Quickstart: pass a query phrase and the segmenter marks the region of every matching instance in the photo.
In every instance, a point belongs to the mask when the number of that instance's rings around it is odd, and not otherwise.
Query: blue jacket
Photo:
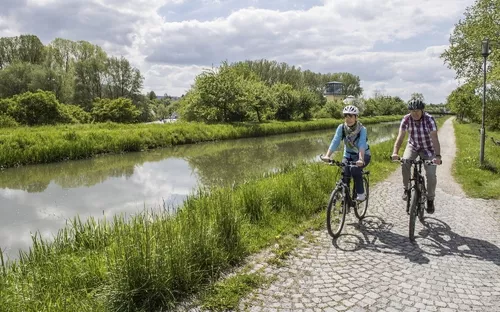
[[[359,148],[365,148],[365,155],[371,155],[367,142],[367,132],[366,128],[362,125],[359,135],[355,140],[355,144],[358,150],[347,147],[346,140],[347,142],[347,138],[344,138],[344,158],[350,158],[356,161],[359,157]],[[342,139],[343,131],[343,124],[340,124],[337,128],[336,132],[332,140],[329,149],[334,152],[339,146]]]

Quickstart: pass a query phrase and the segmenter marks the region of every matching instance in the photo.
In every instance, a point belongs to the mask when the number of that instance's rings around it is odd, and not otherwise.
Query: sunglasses
[[[344,117],[348,117],[351,118],[356,115],[353,114],[344,114]]]

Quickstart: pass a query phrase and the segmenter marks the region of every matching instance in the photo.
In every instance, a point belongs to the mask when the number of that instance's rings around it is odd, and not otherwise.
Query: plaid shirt
[[[405,115],[402,120],[399,130],[408,131],[409,135],[409,143],[413,150],[413,151],[418,152],[423,150],[425,154],[429,157],[433,157],[435,153],[430,136],[430,131],[437,131],[437,126],[434,118],[429,113],[424,112],[420,121],[416,121],[412,119],[410,114]]]

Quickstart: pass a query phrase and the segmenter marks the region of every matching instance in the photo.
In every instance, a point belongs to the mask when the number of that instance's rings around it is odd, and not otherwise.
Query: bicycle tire
[[[419,221],[423,224],[424,222],[424,215],[426,203],[424,202],[419,205],[418,214]],[[425,185],[423,181],[422,180],[420,184],[422,188],[422,190],[420,191],[420,195],[422,199],[423,198],[423,194],[426,194],[426,190]],[[423,199],[425,200],[425,198]]]
[[[356,203],[354,211],[356,216],[359,220],[362,220],[365,216],[367,211],[369,199],[369,182],[368,180],[364,175],[363,180],[364,188],[366,196],[366,198],[364,201]]]
[[[420,200],[418,192],[416,188],[412,188],[411,193],[410,215],[409,222],[409,237],[410,241],[414,242],[415,238],[414,234],[415,232],[416,218],[417,218],[419,202]]]
[[[346,215],[347,209],[346,205],[347,205],[344,194],[345,194],[343,187],[339,188],[336,188],[331,194],[327,208],[327,229],[329,234],[333,239],[339,236],[344,226],[345,222]],[[332,227],[332,222],[336,221],[334,209],[337,203],[341,205],[339,213],[341,214],[340,216],[339,223],[335,232]]]
[[[409,216],[411,204],[411,200],[412,196],[411,195],[411,191],[412,187],[410,185],[410,187],[407,192],[409,193],[407,193],[406,206],[406,212]]]

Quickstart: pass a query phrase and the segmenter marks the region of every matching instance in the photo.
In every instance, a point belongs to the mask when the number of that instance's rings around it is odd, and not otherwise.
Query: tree
[[[156,119],[161,120],[169,118],[171,114],[168,104],[162,102],[158,102],[158,103],[155,107],[154,105],[154,110]]]
[[[15,62],[24,62],[32,64],[41,64],[44,59],[44,46],[37,36],[33,35],[22,35],[14,37],[6,37],[0,38],[0,70]]]
[[[98,46],[85,41],[80,41],[76,43],[75,52],[76,57],[75,68],[75,95],[74,102],[85,108],[87,110],[91,110],[92,101],[96,98],[103,98],[102,85],[102,81],[105,73],[107,56],[105,52]]]
[[[15,62],[4,69],[0,71],[0,97],[10,97],[14,95],[19,94],[30,91],[30,85],[33,79],[33,72],[35,68],[35,65],[28,63],[19,62]]]
[[[247,80],[245,84],[245,91],[250,118],[259,122],[261,122],[269,117],[272,107],[274,107],[274,99],[273,95],[270,90],[265,84],[260,81],[249,81]]]
[[[197,77],[195,81],[196,87],[199,92],[200,106],[206,108],[210,112],[205,116],[210,119],[205,121],[225,122],[236,121],[240,121],[244,120],[245,114],[243,107],[245,91],[243,78],[232,68],[227,63],[223,63],[218,70],[209,70],[205,71]]]
[[[69,73],[74,66],[76,59],[77,48],[77,44],[73,41],[61,38],[55,38],[49,45],[55,52],[55,60],[64,72]]]
[[[143,78],[138,69],[132,67],[127,59],[122,56],[121,58],[111,57],[106,60],[106,69],[104,73],[105,89],[105,97],[114,99],[120,97],[133,98],[139,94],[142,87]]]
[[[324,109],[327,113],[329,117],[339,119],[343,118],[342,110],[344,106],[343,103],[339,100],[330,100],[324,105]]]
[[[425,99],[422,93],[412,93],[410,97],[410,100],[416,99],[417,100],[421,100],[419,101],[425,102]]]
[[[148,99],[151,100],[156,100],[157,98],[157,97],[154,91],[150,91],[148,94]]]
[[[486,108],[488,113],[487,113],[485,122],[489,130],[500,130],[500,117],[499,119],[500,113],[500,82],[497,81],[492,84],[487,96],[486,103]]]
[[[298,117],[305,120],[310,119],[312,116],[312,108],[320,102],[317,93],[314,92],[307,89],[308,88],[304,88],[300,90],[299,91],[299,96],[296,111],[297,117]]]
[[[41,64],[44,59],[44,46],[38,37],[34,35],[21,35],[18,37],[16,37],[17,55],[16,59],[22,62],[27,62],[33,64]]]
[[[46,67],[50,67],[56,73],[59,84],[59,89],[56,93],[56,96],[61,103],[74,103],[75,83],[75,72],[76,50],[76,43],[70,40],[59,38],[55,38],[46,48],[46,59],[44,63]]]
[[[293,119],[296,113],[298,105],[300,95],[298,91],[294,90],[292,86],[288,84],[280,83],[273,85],[271,89],[276,99],[276,104],[275,119],[281,120],[288,121]]]
[[[481,41],[486,37],[493,38],[500,44],[497,39],[500,32],[500,0],[477,0],[474,4],[466,9],[463,20],[462,18],[456,25],[450,38],[450,47],[443,52],[441,56],[444,60],[448,67],[456,71],[457,78],[463,78],[467,80],[475,80],[482,71],[482,64],[483,58],[481,54]],[[496,77],[490,77],[498,80],[500,78],[499,72],[497,68],[500,61],[500,53],[492,53],[489,57],[490,64],[488,71],[495,73]]]
[[[481,98],[477,95],[475,91],[477,86],[473,83],[467,83],[457,88],[451,92],[447,99],[448,104],[451,110],[457,114],[457,118],[462,121],[467,119],[473,121],[478,121],[480,116],[479,116],[478,112],[481,108]]]

